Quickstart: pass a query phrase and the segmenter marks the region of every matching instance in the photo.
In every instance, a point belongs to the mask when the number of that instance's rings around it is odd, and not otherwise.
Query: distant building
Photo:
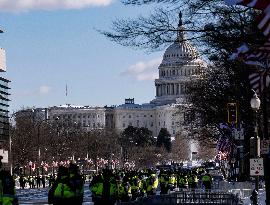
[[[9,90],[10,88],[8,84],[10,81],[4,78],[0,77],[0,141],[3,143],[8,142],[9,138],[9,114],[8,116],[9,110],[9,94],[10,96]]]
[[[8,163],[8,157],[10,157],[10,155],[8,154],[10,138],[9,135],[9,99],[10,91],[9,93],[10,88],[9,85],[10,81],[0,76],[0,154],[3,158],[2,162],[4,163]],[[0,72],[6,72],[6,56],[4,48],[0,48]],[[3,33],[2,29],[1,31],[0,29],[0,33]],[[3,165],[7,167],[7,164]]]
[[[182,125],[185,120],[185,113],[182,108],[188,106],[185,96],[186,96],[186,86],[191,80],[193,78],[201,74],[206,66],[205,62],[200,59],[198,52],[185,38],[181,18],[179,21],[177,38],[174,43],[167,48],[163,56],[162,62],[159,66],[159,78],[155,80],[156,96],[151,102],[140,105],[135,103],[134,97],[126,99],[124,104],[112,107],[99,107],[77,106],[68,105],[60,106],[56,106],[48,108],[48,115],[51,121],[57,119],[59,123],[65,123],[74,124],[74,123],[87,129],[93,129],[114,128],[120,131],[122,131],[129,126],[140,127],[145,127],[152,131],[154,136],[157,136],[161,128],[167,128],[167,129],[173,137],[183,129]]]

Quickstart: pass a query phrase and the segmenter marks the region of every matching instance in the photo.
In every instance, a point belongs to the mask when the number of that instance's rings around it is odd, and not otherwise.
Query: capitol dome
[[[184,61],[191,60],[198,58],[198,52],[196,48],[191,45],[188,41],[181,41],[177,39],[174,43],[167,48],[163,56],[162,64],[164,64],[171,63],[171,64],[175,63],[179,63]]]
[[[171,64],[184,62],[189,61],[195,59],[197,59],[199,55],[197,49],[190,44],[188,40],[186,40],[184,30],[184,28],[182,24],[182,18],[181,20],[182,14],[180,13],[179,17],[179,21],[178,28],[177,37],[174,43],[167,48],[163,56],[162,64]]]
[[[150,102],[156,105],[163,105],[182,102],[185,102],[186,98],[186,95],[188,91],[187,87],[190,82],[202,73],[202,72],[207,66],[205,62],[199,58],[199,54],[196,48],[192,46],[189,42],[185,37],[183,24],[182,21],[182,14],[180,11],[179,16],[179,22],[177,32],[177,37],[173,44],[168,47],[164,53],[162,63],[158,66],[159,72],[159,78],[155,80],[156,94],[156,98]]]

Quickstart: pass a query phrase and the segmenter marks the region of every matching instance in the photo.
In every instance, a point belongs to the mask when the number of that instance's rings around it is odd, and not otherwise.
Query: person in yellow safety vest
[[[139,177],[140,179],[139,190],[140,188],[140,197],[143,197],[146,193],[146,185],[147,187],[146,182],[146,178],[144,174],[142,173],[141,172]]]
[[[177,180],[173,172],[171,170],[169,173],[168,184],[170,191],[173,191],[175,188],[177,184]]]
[[[194,189],[198,188],[198,184],[199,180],[197,175],[196,172],[194,172],[190,174],[189,177],[189,181],[188,179],[189,183],[189,188]]]
[[[114,205],[116,201],[117,188],[115,178],[114,180],[114,176],[113,171],[108,168],[107,168],[103,170],[103,187],[102,200],[102,204],[110,205]]]
[[[116,179],[117,185],[117,201],[120,202],[128,202],[131,198],[132,194],[131,193],[131,186],[129,184],[127,180],[122,180],[120,176],[119,175]]]
[[[1,156],[0,157],[0,204],[3,205],[18,205],[18,199],[16,196],[15,186],[15,182],[13,178],[9,172],[2,169],[2,164],[1,160],[4,158]]]
[[[156,194],[156,190],[158,186],[158,177],[157,179],[156,174],[152,173],[151,172],[148,176],[147,181],[146,191],[147,195],[154,195]]]
[[[72,191],[70,186],[69,183],[69,177],[68,168],[61,166],[60,166],[58,170],[58,175],[56,180],[52,187],[50,188],[48,196],[48,200],[49,204],[58,205],[66,204],[69,205],[75,204],[74,203],[71,199],[75,197],[75,192]]]
[[[208,171],[202,176],[202,183],[206,190],[211,190],[212,182],[212,176],[210,175]]]
[[[92,194],[92,200],[94,203],[94,205],[102,205],[102,201],[103,185],[103,176],[100,174],[96,175],[98,176],[94,176],[89,186],[90,186],[90,190]]]
[[[188,184],[187,175],[183,173],[180,173],[177,181],[178,183],[178,187],[181,189],[187,189],[188,188]]]
[[[131,188],[132,200],[136,200],[140,195],[140,180],[137,175],[135,175],[131,177],[131,183],[130,181]]]
[[[163,194],[167,194],[169,189],[168,185],[169,177],[165,170],[161,170],[160,173],[159,178],[160,188],[160,192],[161,196]]]
[[[80,175],[79,170],[77,165],[73,163],[70,163],[69,168],[69,184],[71,188],[72,192],[76,193],[75,194],[75,196],[71,199],[69,200],[72,200],[74,205],[80,205],[83,203],[84,189],[84,180],[82,176]]]

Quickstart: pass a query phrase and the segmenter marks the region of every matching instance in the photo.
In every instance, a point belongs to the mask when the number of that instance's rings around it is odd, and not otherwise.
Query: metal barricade
[[[174,205],[179,204],[177,205],[183,204],[188,205],[195,204],[228,205],[237,205],[241,202],[238,196],[232,193],[222,192],[216,191],[218,190],[210,191],[206,191],[204,192],[200,190],[188,190],[186,191],[182,191],[176,192],[169,194],[164,195],[150,196],[139,198],[135,201],[118,203],[118,205]]]

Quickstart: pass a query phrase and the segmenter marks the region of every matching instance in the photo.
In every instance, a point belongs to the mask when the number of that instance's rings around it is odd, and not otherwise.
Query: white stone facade
[[[161,128],[166,128],[172,136],[181,131],[181,125],[184,120],[184,112],[180,108],[186,105],[185,95],[187,82],[190,82],[191,78],[199,75],[206,66],[206,65],[202,60],[198,58],[198,52],[189,42],[184,39],[184,34],[181,19],[180,18],[177,38],[173,44],[167,48],[163,56],[163,60],[159,67],[159,78],[155,80],[156,92],[156,98],[149,103],[141,105],[135,104],[133,99],[126,99],[125,104],[115,107],[75,107],[70,105],[68,106],[52,107],[48,109],[49,113],[50,119],[58,119],[63,121],[68,120],[72,123],[76,122],[79,125],[89,129],[116,128],[117,130],[122,131],[130,125],[136,127],[145,127],[152,131],[154,136],[157,136]]]

